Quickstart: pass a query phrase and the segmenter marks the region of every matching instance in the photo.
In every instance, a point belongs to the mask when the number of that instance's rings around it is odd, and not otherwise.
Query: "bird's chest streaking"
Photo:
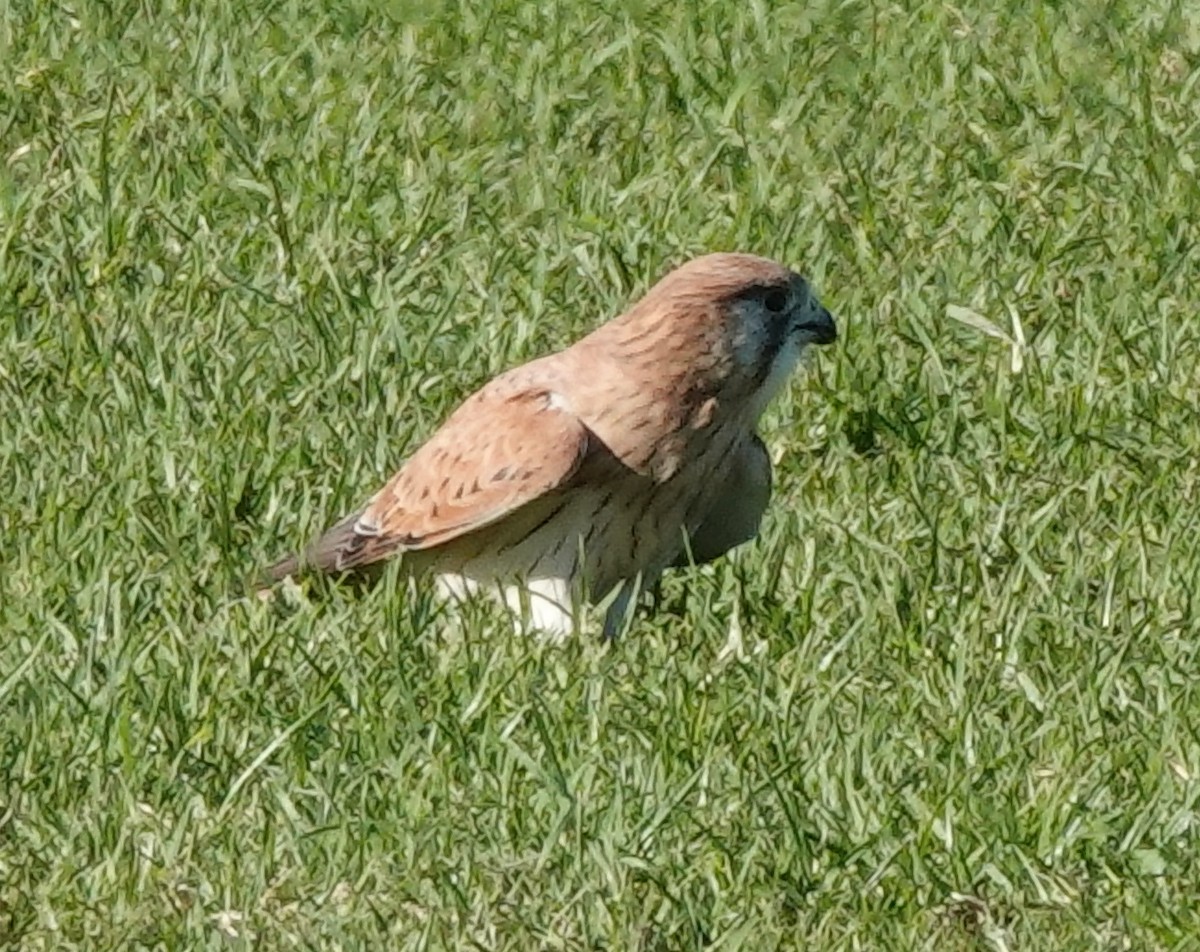
[[[456,596],[499,588],[511,607],[526,614],[534,628],[560,635],[568,635],[577,621],[577,610],[583,602],[601,600],[620,584],[640,577],[649,582],[670,565],[687,561],[690,538],[717,506],[739,504],[723,491],[735,474],[733,463],[749,447],[750,431],[722,428],[694,444],[668,478],[636,473],[613,459],[604,475],[539,501],[507,524],[482,547],[465,540],[422,558],[422,569],[436,575],[443,592]]]

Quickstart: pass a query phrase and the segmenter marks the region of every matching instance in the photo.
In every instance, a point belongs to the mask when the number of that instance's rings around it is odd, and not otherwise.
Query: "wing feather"
[[[551,388],[514,376],[499,377],[463,403],[363,509],[344,518],[315,542],[300,560],[284,560],[268,572],[277,579],[304,567],[337,573],[367,566],[399,552],[430,549],[495,523],[528,504],[566,487],[597,443],[592,433]]]

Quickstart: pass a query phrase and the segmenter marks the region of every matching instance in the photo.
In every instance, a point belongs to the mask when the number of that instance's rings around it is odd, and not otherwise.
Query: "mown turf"
[[[1200,796],[1200,414],[1200,12],[1185,2],[1021,3],[987,14],[939,3],[682,4],[490,3],[113,3],[13,4],[0,10],[0,943],[28,949],[259,948],[1142,950],[1199,948],[1197,801]],[[839,317],[843,335],[769,412],[762,431],[777,461],[777,495],[761,540],[726,563],[670,578],[662,615],[641,618],[623,642],[550,648],[517,638],[486,605],[452,615],[422,594],[336,592],[270,607],[243,596],[243,579],[365,497],[464,394],[499,369],[573,340],[692,253],[736,247],[800,265]]]

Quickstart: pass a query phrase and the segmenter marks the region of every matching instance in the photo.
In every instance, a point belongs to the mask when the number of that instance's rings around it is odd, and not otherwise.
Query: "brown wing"
[[[367,566],[398,552],[432,548],[498,521],[518,509],[568,484],[595,443],[591,433],[550,389],[503,376],[467,399],[364,508],[340,521],[307,550],[302,560],[288,559],[269,570],[270,577],[279,579],[303,567],[336,572]]]

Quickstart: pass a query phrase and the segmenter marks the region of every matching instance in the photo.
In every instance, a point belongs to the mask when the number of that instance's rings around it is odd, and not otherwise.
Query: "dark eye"
[[[787,303],[787,296],[786,292],[780,289],[770,289],[765,292],[763,300],[767,310],[773,313],[779,313],[785,310]]]

